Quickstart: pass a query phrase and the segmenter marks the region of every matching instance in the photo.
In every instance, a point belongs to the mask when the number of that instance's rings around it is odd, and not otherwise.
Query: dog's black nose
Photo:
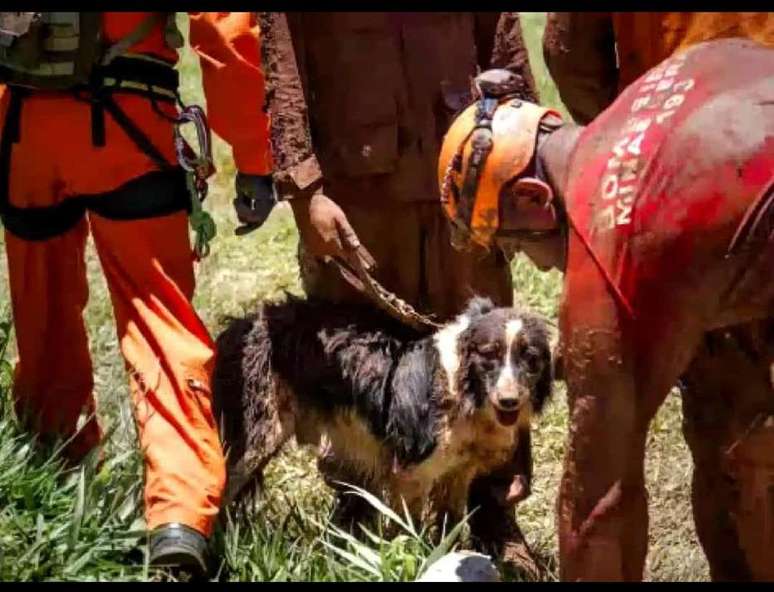
[[[498,399],[498,406],[505,410],[512,410],[516,409],[519,405],[519,397],[502,397]]]

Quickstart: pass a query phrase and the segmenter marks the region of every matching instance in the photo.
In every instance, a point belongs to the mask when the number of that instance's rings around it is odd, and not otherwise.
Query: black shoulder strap
[[[125,53],[130,48],[137,43],[145,39],[150,34],[154,27],[167,19],[167,13],[161,12],[152,12],[145,18],[128,34],[108,48],[104,53],[100,62],[103,66],[111,63],[114,58]]]

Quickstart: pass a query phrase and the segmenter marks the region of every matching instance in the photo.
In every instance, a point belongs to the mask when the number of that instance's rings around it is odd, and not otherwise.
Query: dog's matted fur
[[[229,461],[226,504],[260,481],[263,468],[289,438],[316,447],[320,466],[328,481],[347,481],[372,491],[397,508],[403,498],[412,514],[420,519],[425,501],[430,501],[433,513],[459,520],[464,512],[471,481],[512,459],[522,430],[528,430],[531,413],[540,411],[551,390],[551,364],[548,331],[542,319],[518,308],[495,308],[488,299],[473,298],[463,313],[432,336],[422,337],[372,308],[309,301],[289,296],[285,303],[265,303],[257,314],[233,321],[217,340],[218,357],[214,376],[214,404]]]

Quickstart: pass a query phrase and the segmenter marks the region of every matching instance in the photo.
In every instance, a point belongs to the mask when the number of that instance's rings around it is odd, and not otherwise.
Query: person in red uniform
[[[96,73],[98,82],[76,93],[0,86],[0,119],[3,123],[0,171],[0,212],[3,218],[13,314],[19,353],[13,390],[17,411],[41,436],[71,439],[65,453],[75,463],[101,442],[101,430],[94,416],[93,376],[82,312],[89,298],[84,255],[88,233],[93,237],[111,295],[120,346],[129,373],[136,420],[146,468],[145,498],[146,518],[151,535],[150,563],[186,566],[197,571],[205,570],[206,541],[218,513],[225,479],[224,458],[211,408],[210,380],[215,346],[193,307],[194,273],[186,210],[190,203],[184,172],[177,166],[173,136],[177,75],[173,67],[179,56],[166,40],[163,13],[101,12],[101,29],[108,46],[134,35],[138,38]],[[231,145],[236,166],[238,203],[247,209],[254,198],[271,194],[268,118],[261,108],[264,100],[264,79],[260,64],[260,32],[253,13],[190,13],[190,46],[200,59],[210,125]],[[83,409],[93,417],[78,431],[75,426]],[[154,92],[131,92],[152,83]],[[124,80],[120,89],[110,84]]]
[[[563,123],[553,112],[510,97],[506,75],[493,70],[478,78],[483,99],[460,115],[447,133],[438,167],[444,208],[460,242],[525,253],[542,269],[558,268],[564,271],[564,288],[560,311],[560,350],[569,403],[569,441],[558,501],[560,572],[563,580],[641,580],[647,551],[648,515],[643,463],[649,423],[671,389],[686,374],[708,373],[714,382],[684,392],[684,434],[694,456],[693,505],[695,524],[714,579],[774,579],[774,366],[774,50],[747,39],[723,39],[697,44],[671,57],[639,78],[587,127]],[[724,328],[743,336],[744,347],[706,352],[705,334]]]

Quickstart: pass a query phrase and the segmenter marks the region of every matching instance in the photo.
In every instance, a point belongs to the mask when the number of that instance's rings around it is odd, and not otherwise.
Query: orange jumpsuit
[[[748,38],[769,46],[774,45],[774,13],[696,12],[559,12],[548,13],[543,43],[546,64],[556,84],[562,100],[577,123],[585,124],[610,105],[615,97],[644,73],[677,51],[695,44],[717,38],[738,37]]]
[[[29,241],[5,232],[13,313],[19,353],[14,386],[17,412],[44,435],[68,437],[76,433],[76,423],[82,410],[94,411],[92,369],[82,312],[89,298],[84,253],[88,232],[92,234],[111,295],[120,346],[129,373],[138,432],[146,464],[145,504],[148,528],[171,522],[183,523],[209,536],[220,503],[225,477],[224,458],[211,408],[210,381],[215,345],[191,304],[195,274],[185,211],[138,220],[110,220],[91,211],[72,228],[46,241]],[[94,147],[91,134],[91,106],[67,93],[33,93],[23,100],[17,141],[12,145],[8,186],[8,202],[17,207],[50,206],[79,195],[107,199],[118,188],[158,168],[108,115],[105,119],[105,146]],[[237,169],[246,174],[268,174],[271,164],[267,140],[268,118],[261,108],[264,100],[264,79],[260,64],[259,27],[251,13],[190,13],[190,45],[200,57],[209,121],[214,131],[232,146]],[[154,110],[146,97],[117,93],[115,100],[172,165],[175,161],[172,123]],[[126,36],[148,13],[103,13],[104,36],[112,42]],[[165,43],[161,24],[146,38],[129,49],[132,54],[149,54],[173,64],[178,56]],[[73,439],[66,452],[77,459],[100,442],[101,430],[93,418]],[[4,122],[11,93],[0,85],[0,116]],[[171,103],[157,105],[169,116],[177,113]]]

